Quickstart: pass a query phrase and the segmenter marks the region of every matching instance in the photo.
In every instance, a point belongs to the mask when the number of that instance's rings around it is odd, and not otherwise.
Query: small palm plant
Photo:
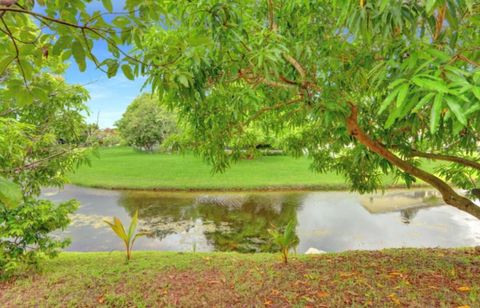
[[[117,235],[124,243],[126,248],[127,260],[128,262],[131,258],[131,253],[133,245],[135,241],[138,237],[147,235],[149,233],[141,232],[134,234],[137,226],[138,220],[138,209],[134,214],[127,233],[121,221],[117,217],[113,217],[113,223],[105,220],[105,221]]]
[[[295,249],[299,242],[299,240],[295,232],[296,226],[296,220],[291,220],[286,226],[283,232],[281,232],[277,229],[272,229],[268,230],[274,241],[280,248],[281,254],[282,252],[282,257],[284,264],[288,264],[288,259],[289,251],[291,248]]]

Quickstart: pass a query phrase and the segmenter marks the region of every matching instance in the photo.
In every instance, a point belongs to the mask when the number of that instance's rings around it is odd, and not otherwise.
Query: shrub
[[[68,239],[56,239],[50,236],[50,233],[59,229],[65,229],[70,222],[68,215],[76,210],[78,206],[78,202],[73,200],[57,205],[47,200],[37,200],[31,198],[14,208],[8,208],[0,204],[0,239],[0,278],[4,278],[16,273],[31,268],[36,268],[39,260],[45,257],[53,257],[57,255],[60,249],[68,246],[70,242]]]

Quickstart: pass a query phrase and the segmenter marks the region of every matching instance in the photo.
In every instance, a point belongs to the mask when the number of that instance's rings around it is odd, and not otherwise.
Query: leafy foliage
[[[44,256],[53,257],[58,253],[59,249],[67,246],[70,241],[53,237],[50,233],[56,230],[65,228],[69,222],[68,214],[73,213],[79,204],[73,200],[57,205],[50,201],[37,199],[42,186],[61,186],[66,180],[66,174],[74,170],[78,163],[85,162],[87,150],[85,142],[81,137],[81,131],[85,127],[84,116],[86,109],[84,102],[89,96],[82,87],[67,85],[60,77],[50,74],[48,68],[37,68],[35,74],[26,86],[23,82],[21,73],[12,69],[3,75],[4,82],[0,88],[0,98],[2,102],[0,106],[0,277],[7,276],[36,265],[39,259]]]
[[[480,168],[464,173],[465,160],[478,162],[478,141],[480,126],[479,16],[480,5],[473,0],[379,1],[335,0],[323,1],[294,0],[290,1],[222,1],[216,0],[142,1],[125,1],[124,13],[113,15],[111,1],[102,1],[104,13],[87,9],[87,1],[38,1],[45,14],[33,13],[31,1],[21,1],[0,9],[3,22],[1,48],[8,51],[0,59],[2,67],[16,66],[25,80],[30,80],[32,68],[44,61],[52,61],[47,53],[66,59],[72,57],[83,71],[89,58],[110,77],[121,71],[128,78],[146,75],[148,84],[188,125],[195,150],[200,153],[220,172],[241,157],[252,126],[273,134],[286,134],[285,150],[294,155],[308,154],[313,160],[312,168],[318,172],[331,171],[344,175],[353,189],[364,193],[381,188],[383,174],[390,174],[409,184],[420,178],[441,190],[444,200],[461,208],[477,209],[473,204],[457,195],[440,177],[453,172],[449,179],[461,188],[470,189],[478,186]],[[461,158],[433,175],[418,167],[418,153],[431,154],[428,159],[443,160],[441,154]],[[103,60],[90,53],[91,46],[99,40],[107,42],[109,53]],[[47,29],[42,31],[35,27],[32,18],[48,21]],[[129,55],[117,46],[134,45]],[[38,38],[35,44],[29,43],[28,38]],[[470,212],[480,217],[479,209]],[[22,99],[28,101],[28,95],[21,94]],[[355,109],[355,122],[351,117]]]
[[[0,177],[0,202],[4,204],[6,208],[13,208],[15,207],[21,202],[22,198],[22,194],[21,190],[19,186],[13,182],[2,177]]]
[[[37,200],[34,198],[28,198],[13,209],[8,209],[0,204],[0,235],[0,279],[11,274],[24,271],[31,267],[36,267],[40,258],[43,256],[53,257],[57,255],[60,249],[68,246],[71,241],[67,239],[59,239],[51,237],[51,232],[61,229],[62,231],[70,222],[68,215],[76,210],[78,206],[78,202],[73,200],[56,205],[50,201],[44,200]]]
[[[179,111],[179,117],[190,123],[198,151],[218,170],[223,170],[239,157],[243,144],[235,141],[248,137],[249,128],[254,124],[266,131],[287,134],[285,149],[294,156],[307,152],[313,159],[312,169],[321,172],[332,171],[345,175],[354,190],[365,192],[381,188],[383,175],[392,174],[409,185],[419,177],[417,152],[449,154],[472,161],[478,160],[477,148],[480,125],[480,106],[478,94],[480,88],[479,53],[478,15],[480,8],[478,4],[463,0],[411,1],[323,1],[315,4],[310,1],[233,1],[226,3],[212,0],[196,2],[182,1],[165,9],[165,24],[148,30],[137,54],[145,62],[152,62],[160,53],[166,66],[144,67],[149,72],[149,81],[163,99]],[[353,107],[358,111],[357,124],[378,148],[376,152],[353,134],[347,123]],[[478,185],[480,171],[476,169],[468,182],[457,176],[448,177],[454,184],[466,189],[472,189]],[[379,154],[378,147],[400,157],[396,161]],[[223,150],[233,144],[232,155]],[[457,172],[464,172],[461,167],[453,165]],[[433,154],[430,159],[441,159]],[[433,181],[442,181],[437,176]]]
[[[121,135],[128,144],[138,148],[150,151],[157,145],[161,145],[166,138],[177,131],[175,117],[173,113],[166,111],[160,105],[157,99],[148,94],[142,94],[131,103],[122,117],[116,124]]]

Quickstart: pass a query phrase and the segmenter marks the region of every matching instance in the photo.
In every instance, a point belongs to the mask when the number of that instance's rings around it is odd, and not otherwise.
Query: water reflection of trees
[[[401,219],[402,222],[406,224],[410,224],[410,223],[417,214],[419,210],[419,208],[407,208],[409,209],[404,209],[400,211]]]
[[[161,240],[169,235],[189,230],[194,227],[196,218],[199,218],[193,203],[193,199],[187,195],[181,198],[177,195],[165,194],[160,195],[158,192],[137,192],[129,191],[122,194],[118,203],[127,210],[131,217],[137,209],[139,212],[140,227],[142,231],[153,232],[149,237],[155,237]]]
[[[278,249],[272,243],[268,231],[273,226],[285,226],[290,220],[295,219],[300,202],[298,195],[250,195],[240,205],[230,206],[216,206],[208,203],[202,204],[198,204],[198,210],[204,220],[213,222],[214,224],[227,223],[230,229],[229,232],[224,232],[220,229],[216,229],[204,233],[210,243],[219,251],[261,252],[274,251]]]
[[[209,244],[219,251],[229,251],[250,252],[259,251],[266,252],[278,249],[272,244],[267,230],[273,226],[284,226],[291,220],[296,218],[297,211],[301,203],[300,194],[241,194],[209,195],[173,194],[163,194],[151,192],[124,192],[119,202],[131,215],[138,208],[142,228],[152,232],[156,238],[162,239],[168,235],[187,231],[194,227],[196,219],[201,219],[204,226],[203,232]]]

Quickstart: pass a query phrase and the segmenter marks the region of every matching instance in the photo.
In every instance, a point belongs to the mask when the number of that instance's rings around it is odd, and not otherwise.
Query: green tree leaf
[[[122,71],[126,77],[130,80],[134,80],[134,75],[130,66],[131,65],[125,64],[121,66]]]
[[[108,62],[107,63],[107,76],[110,78],[116,75],[118,70],[119,64],[117,61],[113,60]]]
[[[460,105],[455,99],[448,95],[444,97],[450,109],[454,114],[458,120],[461,124],[465,125],[467,124],[467,120],[464,114]]]
[[[448,87],[446,85],[442,80],[433,80],[429,78],[414,77],[412,80],[414,83],[420,87],[430,90],[434,90],[438,92],[447,93],[450,91]]]
[[[397,88],[391,92],[385,99],[380,106],[379,111],[378,109],[378,114],[380,114],[384,112],[392,102],[397,95],[398,95],[399,88]]]
[[[15,58],[14,56],[8,55],[7,56],[2,58],[0,61],[0,76],[1,76],[7,67],[7,66],[11,64]]]
[[[189,83],[188,78],[184,75],[179,75],[178,78],[179,82],[185,87],[187,88],[189,87]]]
[[[399,87],[399,92],[397,97],[397,101],[396,103],[397,107],[403,106],[402,105],[406,98],[408,94],[409,88],[409,84],[407,83]]]
[[[417,112],[419,110],[431,100],[435,95],[435,93],[429,93],[423,97],[417,104],[413,109],[412,112]]]
[[[443,101],[443,93],[439,93],[435,96],[433,105],[431,110],[430,125],[430,132],[433,134],[437,131],[440,121],[442,109]]]
[[[426,2],[426,6],[425,6],[427,13],[427,14],[431,14],[433,12],[433,8],[434,9],[437,2],[437,0],[427,0]]]
[[[71,48],[72,53],[77,64],[81,72],[85,71],[86,67],[85,52],[82,45],[79,41],[74,41]]]
[[[113,10],[113,8],[111,0],[102,0],[103,6],[110,12],[114,11]]]
[[[23,198],[21,189],[19,185],[1,176],[0,177],[0,202],[4,204],[8,208],[13,208],[19,205]]]

